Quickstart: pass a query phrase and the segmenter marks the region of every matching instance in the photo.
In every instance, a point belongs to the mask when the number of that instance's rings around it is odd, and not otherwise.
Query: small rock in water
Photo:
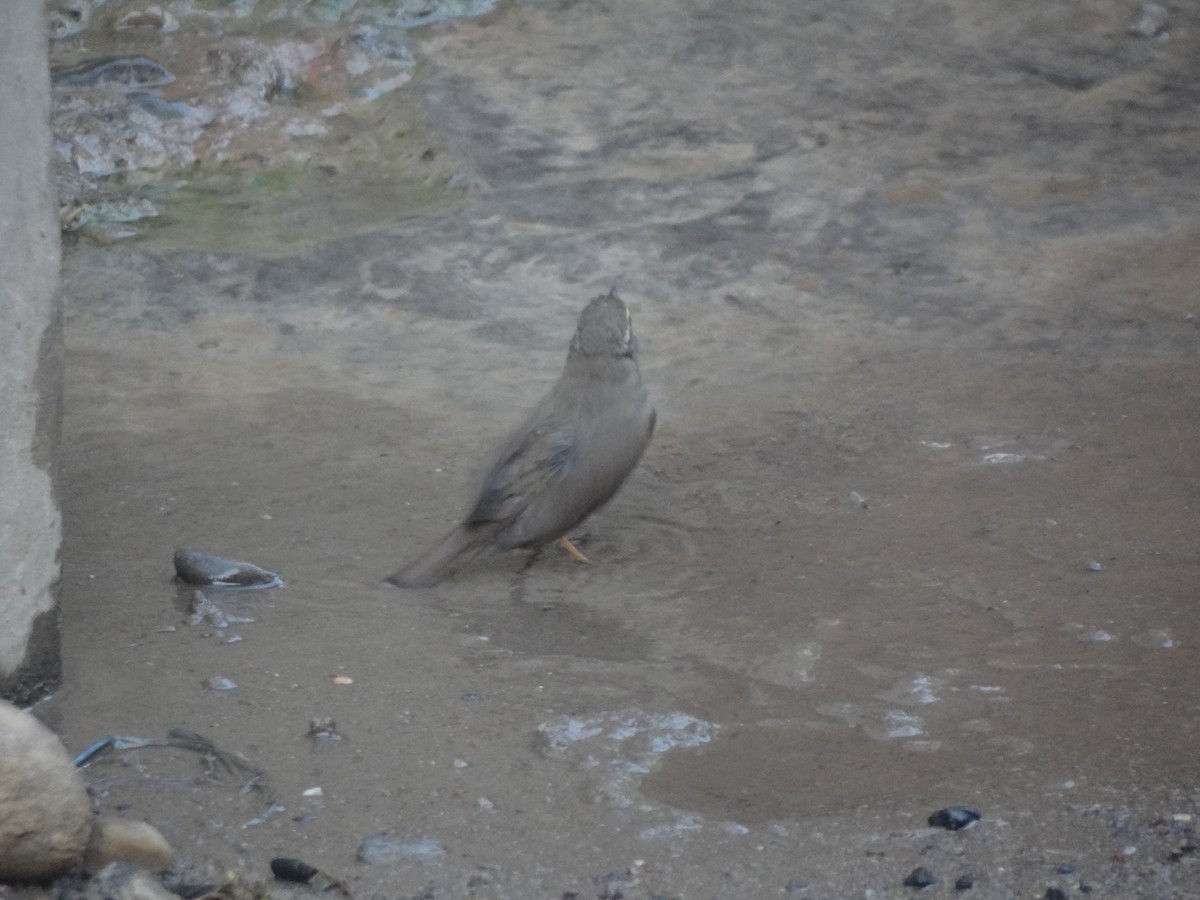
[[[955,889],[959,891],[964,891],[972,889],[974,884],[972,875],[968,873],[961,876],[955,881]]]
[[[91,836],[87,846],[84,863],[88,872],[97,873],[114,861],[124,862],[150,872],[160,873],[170,867],[174,854],[172,848],[160,832],[151,825],[145,822],[109,816],[101,816],[94,821]]]
[[[237,684],[229,678],[222,676],[213,676],[204,681],[205,686],[213,690],[220,691],[229,691],[237,688]]]
[[[918,867],[911,872],[903,881],[904,886],[923,889],[936,883],[936,878],[930,870],[924,867]]]
[[[807,891],[809,886],[808,882],[802,879],[790,879],[785,886],[785,893],[801,893]]]
[[[283,582],[278,575],[251,563],[225,558],[202,552],[179,549],[174,553],[174,564],[179,579],[189,584],[217,586],[234,589],[255,589],[281,586]]]
[[[279,880],[307,884],[320,871],[298,859],[281,857],[270,860],[270,868],[275,878]]]
[[[981,819],[981,815],[973,810],[959,806],[952,806],[937,811],[929,816],[928,823],[931,827],[938,827],[953,831],[960,830],[971,826]]]
[[[441,844],[429,838],[415,839],[402,838],[387,832],[366,838],[360,846],[356,855],[359,861],[371,864],[394,862],[403,859],[431,861],[443,856],[447,849]]]

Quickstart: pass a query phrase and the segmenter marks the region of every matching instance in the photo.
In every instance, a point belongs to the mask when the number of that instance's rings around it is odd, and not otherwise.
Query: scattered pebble
[[[294,858],[279,857],[270,860],[270,869],[277,880],[307,884],[320,871],[314,867]]]
[[[1046,890],[1045,896],[1045,900],[1066,900],[1066,893],[1058,887],[1051,887]]]
[[[866,510],[869,506],[868,499],[857,491],[850,491],[850,499],[852,503]]]
[[[227,691],[236,689],[238,685],[234,681],[224,676],[214,676],[207,679],[203,682],[206,687],[216,691]]]
[[[972,889],[974,885],[974,880],[972,875],[968,873],[961,876],[956,880],[954,886],[957,891],[964,891]]]
[[[785,893],[801,893],[807,891],[809,886],[807,881],[800,879],[793,879],[788,881],[785,887]]]
[[[903,886],[912,887],[918,889],[923,889],[936,883],[936,878],[930,870],[924,867],[918,867],[911,872],[903,881]]]
[[[929,816],[928,822],[931,827],[938,827],[953,831],[957,831],[970,827],[981,819],[981,815],[977,812],[966,807],[958,806],[953,806],[938,810]]]
[[[1090,571],[1097,572],[1101,571],[1103,567],[1101,563],[1097,561],[1089,561],[1085,566],[1086,570]]]

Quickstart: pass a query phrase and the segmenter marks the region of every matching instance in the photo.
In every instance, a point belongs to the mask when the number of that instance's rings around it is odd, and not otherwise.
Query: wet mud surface
[[[468,186],[461,204],[281,252],[180,247],[177,239],[69,249],[64,263],[68,389],[62,486],[65,687],[56,699],[57,726],[73,751],[102,735],[195,730],[267,771],[266,795],[176,749],[127,750],[98,759],[87,772],[100,806],[151,820],[184,854],[264,873],[271,856],[295,856],[335,873],[365,897],[909,897],[901,881],[918,865],[939,877],[921,896],[955,896],[954,879],[973,874],[972,896],[1194,897],[1199,876],[1191,816],[1200,815],[1196,518],[1200,432],[1200,195],[1196,108],[1200,18],[1178,8],[1167,42],[1130,36],[1127,4],[670,3],[527,3],[409,35],[423,60],[410,86],[441,157],[456,160]],[[584,526],[585,567],[549,550],[528,570],[521,554],[481,557],[434,590],[398,591],[380,580],[442,533],[463,508],[489,451],[557,375],[577,313],[588,298],[615,285],[632,308],[659,427],[642,464],[616,499]],[[209,595],[227,612],[254,619],[222,630],[184,624],[190,591],[172,582],[171,554],[181,546],[254,561],[286,579],[282,590]],[[370,864],[355,860],[362,839],[383,832],[440,847]],[[980,810],[982,822],[956,834],[926,827],[929,813],[953,803]],[[307,733],[313,717],[333,717],[343,740],[316,743]],[[215,675],[238,683],[227,692],[204,686]]]

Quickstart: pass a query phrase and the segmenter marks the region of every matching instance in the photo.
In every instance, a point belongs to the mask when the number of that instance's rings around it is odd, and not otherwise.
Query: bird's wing
[[[479,499],[467,520],[472,525],[488,522],[509,523],[522,513],[533,499],[544,494],[547,489],[562,478],[576,451],[577,432],[574,426],[564,423],[537,426],[524,432],[514,444],[510,445],[488,475]]]

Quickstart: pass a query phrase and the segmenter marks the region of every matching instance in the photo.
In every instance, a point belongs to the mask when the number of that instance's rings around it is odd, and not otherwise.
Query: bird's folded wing
[[[526,432],[511,446],[489,474],[478,502],[468,519],[469,523],[498,522],[507,523],[516,518],[532,500],[542,494],[563,476],[575,453],[577,442],[576,429],[570,425],[562,424],[553,426],[538,426]]]

